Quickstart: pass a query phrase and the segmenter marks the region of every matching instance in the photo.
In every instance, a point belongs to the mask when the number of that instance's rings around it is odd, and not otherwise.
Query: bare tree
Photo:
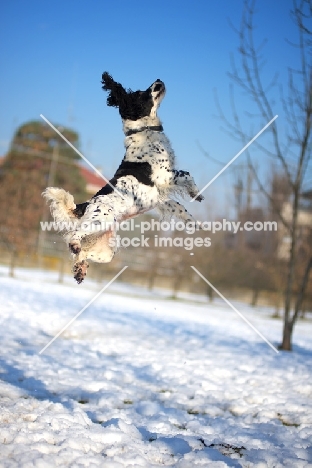
[[[274,99],[279,96],[283,106],[286,123],[285,128],[280,132],[276,119],[266,131],[270,137],[270,142],[267,146],[262,140],[258,139],[253,143],[259,151],[275,160],[283,171],[290,191],[291,206],[291,216],[286,218],[281,208],[277,206],[269,191],[264,186],[248,155],[249,163],[259,187],[269,201],[278,218],[288,231],[291,240],[289,250],[287,269],[287,276],[284,300],[284,318],[283,337],[280,348],[284,350],[292,350],[292,335],[295,322],[298,316],[298,307],[303,300],[298,299],[296,309],[292,310],[292,297],[295,280],[295,270],[297,258],[298,222],[299,203],[304,179],[312,151],[311,123],[312,119],[312,31],[307,27],[312,18],[312,0],[293,0],[293,8],[290,13],[296,27],[298,38],[296,45],[288,42],[288,47],[295,47],[298,52],[299,64],[296,69],[288,68],[288,82],[286,90],[279,86],[277,74],[273,77],[271,82],[266,84],[262,72],[264,64],[263,51],[264,42],[259,45],[255,44],[254,33],[255,0],[245,0],[240,28],[236,30],[239,41],[238,54],[239,62],[232,58],[231,71],[229,75],[231,82],[230,92],[232,109],[232,121],[226,117],[218,103],[220,115],[226,125],[226,129],[234,139],[239,139],[245,144],[254,136],[252,132],[244,128],[242,122],[242,114],[237,112],[233,91],[235,85],[250,99],[251,107],[256,109],[258,120],[265,124],[272,120],[276,113],[274,100],[270,98],[274,91]],[[309,272],[312,266],[309,258],[302,280],[299,297],[303,297],[308,280]],[[278,94],[278,85],[280,90]]]

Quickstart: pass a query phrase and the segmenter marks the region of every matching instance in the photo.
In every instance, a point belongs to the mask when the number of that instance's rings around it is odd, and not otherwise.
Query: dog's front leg
[[[172,217],[183,220],[185,224],[190,223],[195,223],[199,226],[200,226],[200,222],[196,220],[193,217],[186,209],[185,207],[178,202],[173,200],[168,200],[163,203],[164,204],[159,205],[156,207],[158,211],[160,211],[162,218],[168,219]]]
[[[193,178],[190,174],[189,172],[181,170],[172,170],[172,184],[173,184],[179,187],[185,188],[188,193],[192,198],[196,197],[196,201],[202,202],[201,201],[205,198],[201,195],[196,196],[199,192],[199,191],[198,187],[197,187]]]

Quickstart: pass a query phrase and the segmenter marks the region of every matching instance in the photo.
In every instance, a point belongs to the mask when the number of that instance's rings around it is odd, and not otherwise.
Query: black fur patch
[[[160,90],[160,88],[161,90],[163,86],[162,83],[158,83],[154,88],[154,92],[156,92]],[[158,78],[157,81],[160,81]]]
[[[122,161],[113,178],[119,179],[118,178],[130,175],[135,177],[139,182],[145,185],[154,186],[154,184],[151,179],[152,169],[150,163],[146,162],[138,162]]]
[[[107,195],[113,192],[113,188],[110,186],[112,185],[116,187],[117,179],[113,178],[109,181],[111,185],[107,184],[98,191],[92,198],[96,198],[98,196]]]
[[[147,162],[136,162],[122,161],[113,178],[109,181],[111,185],[107,184],[101,190],[95,194],[92,198],[102,195],[107,195],[113,192],[112,186],[115,187],[119,178],[131,175],[137,179],[139,183],[150,186],[155,186],[151,179],[152,172],[151,165]]]
[[[99,196],[107,195],[113,192],[113,187],[115,187],[119,178],[130,175],[135,177],[139,183],[150,186],[155,186],[151,179],[152,172],[151,165],[147,162],[135,162],[123,161],[120,165],[115,174],[113,178],[109,181],[111,185],[108,184],[101,188],[92,198],[93,199]],[[76,217],[81,218],[84,214],[89,203],[90,202],[84,202],[86,203],[77,204],[75,210],[72,210]]]
[[[88,202],[83,202],[85,203],[77,204],[75,209],[73,211],[74,215],[79,218],[81,218],[84,214],[86,210],[86,209],[89,204]]]

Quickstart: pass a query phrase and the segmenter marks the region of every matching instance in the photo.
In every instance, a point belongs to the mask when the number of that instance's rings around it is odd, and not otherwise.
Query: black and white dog
[[[51,213],[63,232],[66,241],[74,257],[74,277],[79,284],[84,280],[88,266],[87,259],[101,263],[110,263],[116,252],[116,230],[113,224],[139,215],[156,207],[162,218],[176,217],[186,223],[195,221],[182,205],[170,197],[174,195],[188,195],[198,201],[203,199],[189,172],[175,169],[175,156],[169,141],[163,132],[163,127],[157,115],[157,110],[165,94],[165,84],[158,79],[144,91],[135,91],[127,90],[119,83],[115,82],[106,71],[102,76],[103,89],[109,92],[107,104],[118,108],[122,119],[125,142],[126,153],[113,178],[87,202],[75,205],[72,195],[62,189],[50,187],[43,192],[43,196],[50,202]],[[97,225],[101,226],[98,231],[90,228]],[[63,229],[66,222],[70,225],[75,226]]]

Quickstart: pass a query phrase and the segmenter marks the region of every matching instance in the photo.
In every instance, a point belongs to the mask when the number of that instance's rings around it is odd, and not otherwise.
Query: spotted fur
[[[175,155],[168,139],[163,132],[163,127],[157,115],[157,110],[165,94],[165,84],[158,79],[144,91],[133,91],[124,89],[120,83],[115,82],[106,71],[102,76],[103,89],[109,92],[107,104],[118,108],[121,115],[125,137],[124,143],[126,149],[125,156],[110,183],[105,186],[87,202],[76,205],[71,195],[62,189],[48,187],[43,194],[50,203],[52,215],[57,222],[75,221],[77,225],[74,229],[65,231],[64,237],[74,257],[74,276],[79,284],[84,278],[88,267],[87,259],[102,263],[110,262],[116,253],[116,242],[110,242],[117,237],[114,227],[93,234],[83,228],[86,224],[91,225],[119,222],[137,216],[154,208],[158,210],[163,218],[175,217],[186,222],[196,221],[181,204],[170,197],[177,195],[195,197],[199,192],[192,177],[188,172],[175,169]],[[199,194],[196,201],[200,201],[204,198]]]

